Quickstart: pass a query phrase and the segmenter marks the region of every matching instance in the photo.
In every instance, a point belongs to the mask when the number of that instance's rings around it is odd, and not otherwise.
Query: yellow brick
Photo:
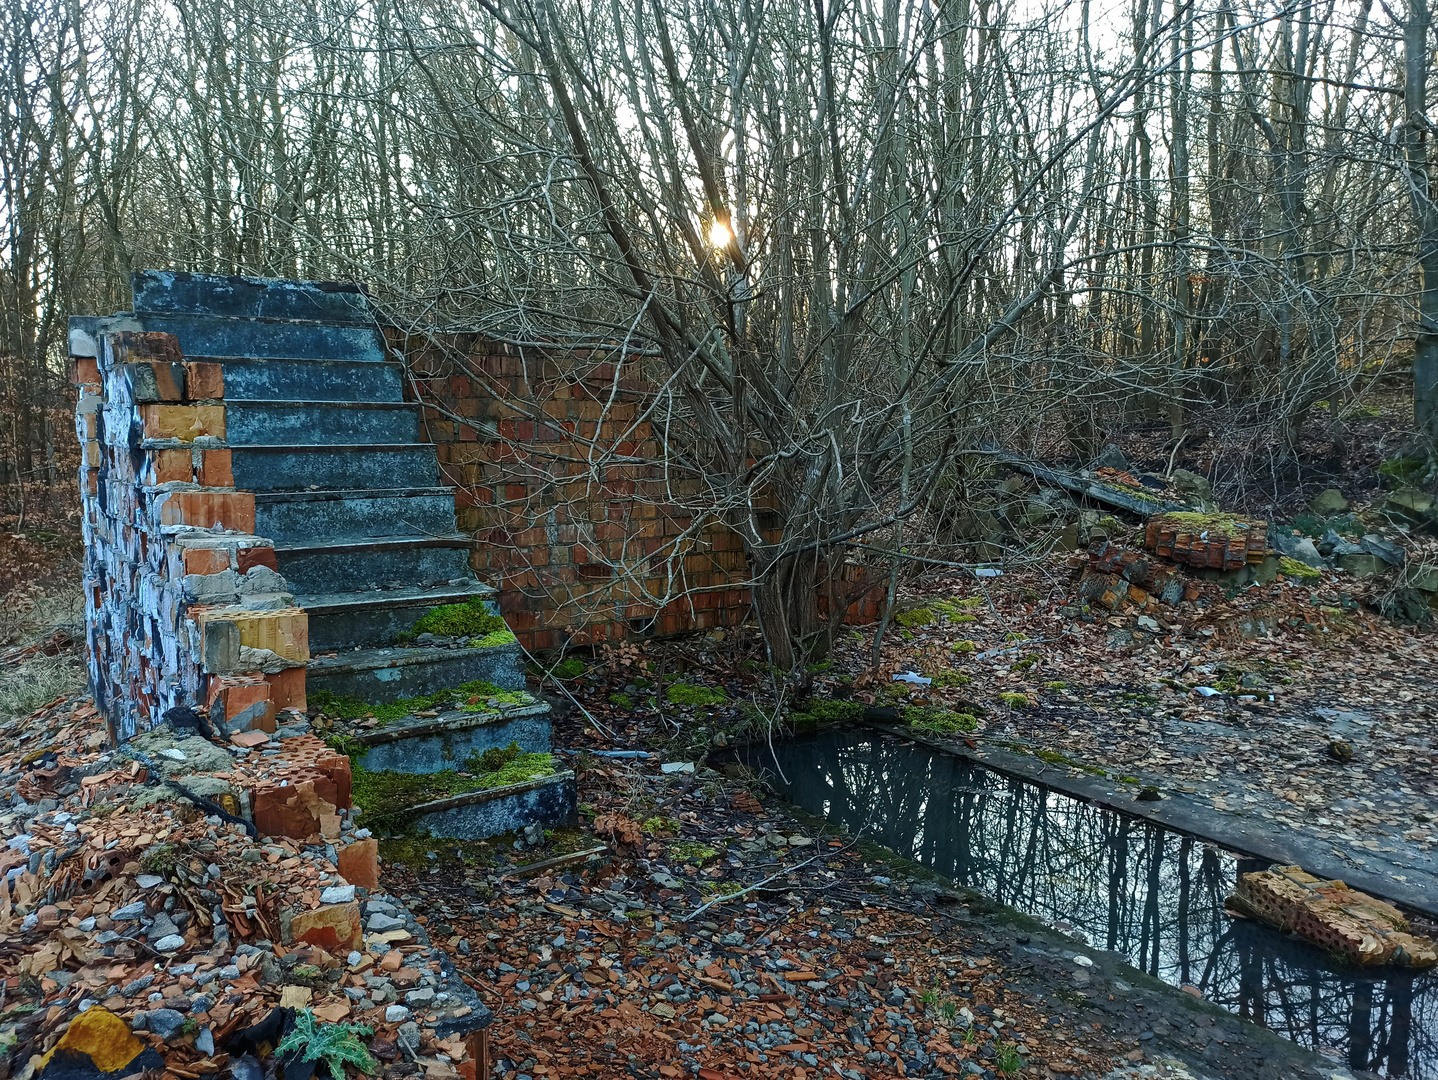
[[[269,650],[287,659],[298,662],[306,662],[310,659],[308,644],[308,614],[302,609],[295,607],[272,610],[250,611],[222,607],[198,610],[195,615],[202,625],[211,619],[222,619],[234,622],[239,627],[241,644],[248,647]]]
[[[154,439],[175,439],[185,442],[191,442],[199,436],[208,435],[223,439],[225,435],[225,407],[221,405],[192,405],[146,404],[139,406],[145,438]]]

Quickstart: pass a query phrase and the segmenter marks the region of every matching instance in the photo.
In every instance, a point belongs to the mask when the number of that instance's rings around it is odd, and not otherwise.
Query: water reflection
[[[1124,954],[1134,966],[1175,985],[1194,984],[1211,1000],[1302,1045],[1341,1057],[1350,1067],[1419,1080],[1437,1080],[1438,976],[1384,970],[1369,978],[1329,961],[1323,953],[1248,921],[1231,919],[1222,910],[1237,874],[1267,866],[1245,862],[1206,843],[974,766],[950,756],[865,733],[835,731],[775,745],[779,769],[767,748],[753,750],[748,763],[763,770],[788,800],[867,836],[999,901],[1081,935],[1091,944]]]

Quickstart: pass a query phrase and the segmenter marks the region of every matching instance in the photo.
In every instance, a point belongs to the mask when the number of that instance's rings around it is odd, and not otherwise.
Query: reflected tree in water
[[[775,747],[781,774],[790,780],[780,790],[791,799],[989,896],[1127,957],[1135,967],[1173,984],[1198,986],[1205,998],[1300,1044],[1338,1056],[1351,1067],[1417,1080],[1437,1080],[1438,978],[1384,970],[1368,978],[1258,924],[1226,915],[1223,904],[1239,873],[1267,867],[1264,863],[1243,862],[1211,845],[919,747],[853,733],[829,733]],[[767,749],[750,763],[764,768]]]

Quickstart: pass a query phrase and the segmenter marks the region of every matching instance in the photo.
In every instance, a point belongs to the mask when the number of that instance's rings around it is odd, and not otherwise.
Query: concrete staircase
[[[476,579],[467,559],[474,540],[457,531],[454,490],[440,484],[436,448],[420,438],[420,406],[404,401],[402,367],[387,351],[368,297],[355,286],[148,271],[134,274],[134,318],[140,330],[175,334],[187,362],[211,362],[223,368],[225,425],[235,489],[255,493],[255,534],[273,541],[278,570],[308,616],[310,659],[306,674],[307,691],[327,690],[380,705],[482,680],[508,691],[525,687],[523,658],[517,643],[413,645],[403,639],[418,619],[440,605],[475,602],[498,616],[495,590]],[[426,750],[404,765],[402,725],[385,737],[387,767],[425,773],[455,767]],[[506,820],[509,828],[573,815],[572,775],[565,791]],[[536,752],[549,750],[548,706],[536,702],[525,710],[521,747]],[[476,722],[471,713],[454,719],[468,731]],[[418,725],[433,742],[436,721]]]

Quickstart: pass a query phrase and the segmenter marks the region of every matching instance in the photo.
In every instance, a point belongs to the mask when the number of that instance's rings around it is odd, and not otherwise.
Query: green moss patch
[[[1022,693],[1001,693],[998,696],[1000,702],[1010,707],[1018,707],[1027,706],[1030,702],[1028,696]]]
[[[1161,519],[1189,532],[1204,532],[1224,536],[1228,536],[1240,532],[1247,532],[1250,522],[1245,519],[1219,512],[1196,512],[1181,511],[1162,514]]]
[[[718,850],[698,842],[686,841],[681,841],[669,845],[667,853],[673,858],[702,865],[716,858],[719,854]]]
[[[608,701],[612,706],[622,709],[632,709],[634,704],[632,699],[628,694],[621,692],[608,694]]]
[[[796,729],[816,727],[835,723],[856,722],[862,718],[865,706],[858,702],[811,699],[802,710],[796,710],[789,713],[787,719],[790,725]]]
[[[673,819],[662,816],[652,816],[641,823],[642,832],[657,836],[676,835],[680,832],[680,823]]]
[[[447,637],[470,637],[483,639],[490,635],[501,633],[508,634],[508,629],[502,617],[489,612],[483,598],[476,596],[462,603],[442,605],[431,610],[414,624],[410,632],[415,636],[426,633]]]
[[[970,676],[951,669],[946,669],[936,673],[934,677],[934,686],[942,688],[948,688],[968,686],[974,681]]]
[[[962,640],[950,644],[950,650],[957,653],[972,653],[976,651],[976,646],[974,642],[970,640]]]
[[[522,705],[534,703],[526,692],[504,690],[486,681],[473,681],[426,696],[406,699],[379,705],[368,703],[353,695],[341,695],[325,690],[311,691],[307,696],[308,704],[321,708],[321,712],[348,720],[358,720],[372,716],[382,725],[393,723],[416,712],[455,708],[471,712],[488,711],[502,705]]]
[[[915,730],[940,734],[966,733],[976,730],[978,721],[974,714],[948,711],[930,707],[911,707],[904,710],[904,721]]]
[[[928,608],[918,608],[905,612],[895,613],[893,617],[894,622],[905,628],[911,628],[931,625],[935,620],[933,611]]]
[[[407,810],[424,803],[460,794],[509,786],[552,775],[557,772],[552,756],[546,753],[524,753],[516,742],[507,747],[492,749],[466,759],[464,771],[451,769],[427,774],[416,774],[394,771],[370,771],[352,760],[352,799],[364,812],[364,824],[371,826],[379,822],[402,818]]]
[[[1316,579],[1321,577],[1321,572],[1316,568],[1309,566],[1290,557],[1285,556],[1280,559],[1279,566],[1279,572],[1287,576],[1303,579]]]
[[[721,705],[727,703],[727,697],[722,690],[685,683],[674,683],[666,689],[666,699],[672,704],[683,706],[700,706]]]

